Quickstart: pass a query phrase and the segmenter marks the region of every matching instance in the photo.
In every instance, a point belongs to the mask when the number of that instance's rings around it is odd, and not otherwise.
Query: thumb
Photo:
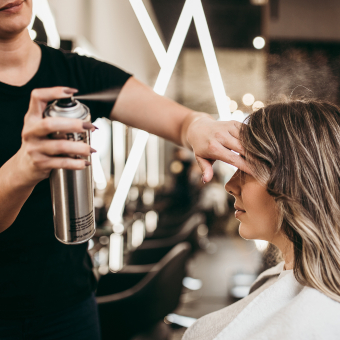
[[[209,182],[212,180],[213,176],[213,170],[212,166],[214,163],[214,161],[208,160],[198,156],[196,156],[196,159],[199,166],[200,167],[203,174],[202,177],[202,181],[205,183]]]
[[[47,88],[35,89],[31,92],[31,96],[30,100],[29,109],[27,113],[27,118],[42,118],[42,114],[46,107],[48,102],[58,99],[70,97],[74,93],[78,92],[78,90],[66,87],[53,87],[51,88]]]

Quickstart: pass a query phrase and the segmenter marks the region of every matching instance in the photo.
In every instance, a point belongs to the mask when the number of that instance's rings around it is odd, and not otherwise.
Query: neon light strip
[[[103,170],[99,156],[97,153],[93,153],[95,154],[92,154],[93,175],[94,181],[96,185],[96,188],[102,190],[106,188],[107,184],[106,178],[105,177],[104,170]]]
[[[165,93],[181,51],[192,20],[192,0],[187,0],[185,4],[180,17],[177,25],[172,39],[170,43],[166,58],[162,63],[163,67],[161,69],[155,85],[153,90],[160,95],[164,95]],[[134,0],[137,1],[142,1],[140,0]],[[148,32],[145,32],[146,35]]]
[[[148,41],[158,62],[161,67],[166,57],[166,51],[161,40],[153,23],[142,1],[137,0],[130,0],[130,3],[140,23]]]
[[[187,0],[184,5],[183,9],[168,50],[167,54],[142,0],[130,0],[131,4],[161,68],[154,89],[157,94],[164,95],[169,83],[181,51],[193,17],[194,19],[202,50],[208,71],[219,113],[221,120],[230,120],[231,116],[227,98],[209,30],[202,5],[201,0]],[[133,145],[108,213],[109,220],[113,223],[119,223],[122,219],[122,214],[127,196],[144,150],[149,136],[148,132],[139,131]]]
[[[159,151],[158,153],[159,148],[158,137],[154,135],[150,135],[149,138],[146,148],[147,152],[146,151],[147,173],[147,183],[149,187],[154,188],[158,186],[160,181],[159,178],[160,169],[159,168]]]
[[[113,123],[112,121],[113,141],[113,151],[114,173],[114,183],[115,187],[117,187],[119,183],[122,174],[124,170],[125,160],[125,138],[126,126],[120,122],[114,121]]]
[[[134,176],[136,172],[148,139],[149,135],[146,131],[139,131],[136,137],[135,142],[132,147],[122,175],[108,212],[108,218],[113,224],[122,222],[122,215],[125,204],[126,199],[132,183]]]
[[[229,106],[229,101],[226,95],[222,78],[211,37],[201,1],[202,0],[193,0],[193,8],[194,14],[193,16],[196,28],[202,51],[205,61],[208,73],[212,87],[220,118],[222,120],[226,121],[231,120],[231,114]]]

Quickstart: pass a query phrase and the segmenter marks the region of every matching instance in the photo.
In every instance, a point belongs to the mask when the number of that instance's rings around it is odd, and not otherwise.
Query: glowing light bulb
[[[260,101],[255,101],[252,107],[253,111],[256,111],[263,107],[264,107],[264,103]]]
[[[238,106],[237,102],[233,100],[231,100],[229,106],[231,112],[233,112],[237,110]]]
[[[248,93],[244,95],[242,99],[243,103],[247,106],[251,106],[254,102],[255,101],[255,97],[252,94]]]
[[[137,220],[133,223],[132,228],[132,234],[131,245],[136,248],[142,244],[145,236],[145,226],[142,220]]]
[[[146,231],[150,233],[154,232],[156,230],[158,221],[158,216],[157,212],[150,210],[152,211],[148,211],[145,215],[145,223]]]
[[[265,5],[267,4],[269,0],[252,0],[250,1],[252,5],[259,6]]]
[[[123,234],[123,233],[125,229],[123,224],[117,223],[118,224],[114,224],[112,228],[113,228],[113,232],[117,234]]]
[[[119,234],[113,233],[110,235],[110,239],[109,254],[108,253],[109,261],[109,268],[112,272],[116,272],[120,270],[123,266],[123,261],[124,243],[124,239],[123,235]]]
[[[244,122],[242,121],[246,118],[245,117],[244,113],[240,110],[235,110],[237,111],[234,111],[232,115],[232,119],[237,121],[240,122]]]
[[[262,49],[265,45],[265,39],[263,37],[257,36],[259,37],[255,37],[253,41],[253,44],[256,49]]]
[[[174,174],[178,174],[182,172],[184,168],[182,162],[175,160],[177,161],[173,161],[170,166],[170,171]]]

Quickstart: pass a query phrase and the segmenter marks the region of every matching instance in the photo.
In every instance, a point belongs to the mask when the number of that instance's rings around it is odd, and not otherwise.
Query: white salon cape
[[[315,289],[303,286],[296,281],[292,270],[283,271],[284,261],[276,266],[262,273],[256,280],[251,289],[251,293],[243,299],[223,309],[207,315],[196,321],[185,333],[182,340],[285,340],[311,340],[315,339],[340,340],[340,304]]]

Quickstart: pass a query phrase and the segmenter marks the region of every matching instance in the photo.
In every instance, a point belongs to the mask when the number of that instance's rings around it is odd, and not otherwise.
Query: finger
[[[210,149],[211,153],[209,157],[210,159],[219,160],[232,165],[247,173],[251,174],[251,171],[245,160],[240,156],[234,152],[224,147],[220,144],[216,143],[213,148]]]
[[[237,121],[232,120],[228,122],[229,124],[228,130],[231,135],[235,138],[239,139],[239,132],[243,124]]]
[[[43,137],[56,132],[64,132],[62,133],[73,132],[82,133],[95,127],[92,124],[87,122],[84,123],[82,120],[69,118],[56,117],[54,118],[46,118],[41,120],[30,126],[24,131],[23,136],[24,138],[33,136],[38,137]]]
[[[242,124],[236,121],[228,121],[230,122],[225,122],[225,125],[221,126],[220,131],[216,134],[216,138],[221,144],[227,148],[235,151],[243,155],[245,151],[239,139],[239,129],[241,128]]]
[[[77,170],[81,170],[85,168],[88,163],[87,164],[85,160],[80,159],[76,159],[64,157],[49,157],[46,161],[44,165],[47,169],[58,169]]]
[[[208,160],[198,156],[196,156],[196,159],[199,166],[202,172],[202,179],[203,183],[207,183],[211,181],[213,177],[213,170],[212,166],[214,162],[215,161]]]
[[[53,88],[48,88],[34,89],[31,93],[31,97],[29,107],[27,114],[27,119],[39,119],[43,118],[42,114],[46,107],[48,102],[52,101],[52,100],[70,97],[74,93],[78,92],[78,90],[67,87],[51,87]]]
[[[91,155],[91,147],[87,144],[82,142],[78,142],[65,140],[47,140],[42,142],[38,142],[39,148],[34,151],[50,156],[63,155],[77,155],[87,157]]]
[[[221,145],[230,150],[232,150],[243,155],[245,154],[245,150],[239,140],[234,137],[227,131],[216,140],[221,143]]]

